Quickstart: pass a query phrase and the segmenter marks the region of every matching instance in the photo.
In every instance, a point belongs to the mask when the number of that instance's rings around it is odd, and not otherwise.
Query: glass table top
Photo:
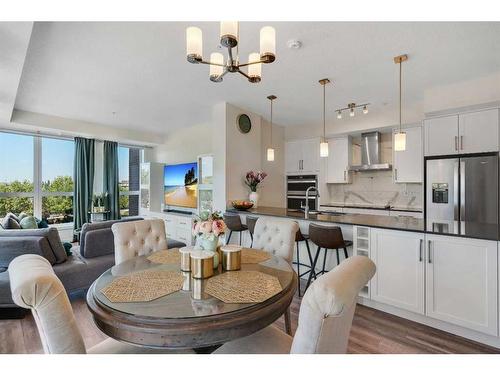
[[[191,273],[181,272],[179,264],[160,264],[149,261],[146,256],[140,256],[115,266],[103,273],[95,283],[92,290],[96,299],[102,304],[112,309],[131,315],[158,318],[190,318],[217,315],[244,309],[256,305],[256,303],[225,303],[205,293],[204,288],[208,279],[201,280],[192,278]],[[137,302],[113,303],[100,291],[116,278],[145,270],[163,270],[180,271],[185,279],[182,290],[173,293],[148,302]],[[242,264],[241,270],[250,271],[257,271],[277,277],[283,289],[287,288],[293,280],[293,268],[282,258],[273,256],[268,260],[258,264]],[[214,276],[220,273],[221,266],[218,271],[214,269]]]

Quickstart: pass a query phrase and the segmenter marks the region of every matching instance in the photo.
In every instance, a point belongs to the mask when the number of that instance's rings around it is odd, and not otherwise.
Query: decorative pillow
[[[48,223],[46,219],[40,219],[42,220],[37,219],[36,220],[38,227],[39,228],[47,228],[49,227]]]
[[[38,226],[34,217],[32,216],[27,216],[22,219],[21,219],[20,223],[19,223],[22,229],[38,229]]]
[[[66,252],[67,257],[68,256],[71,256],[72,254],[71,250],[72,246],[72,244],[68,242],[63,242],[63,246]]]
[[[21,212],[18,217],[18,221],[21,222],[22,219],[29,216],[27,213],[23,212]]]
[[[9,213],[2,219],[1,224],[2,228],[7,230],[10,229],[21,229],[21,226],[20,226],[18,221],[14,218],[18,218],[14,215]]]

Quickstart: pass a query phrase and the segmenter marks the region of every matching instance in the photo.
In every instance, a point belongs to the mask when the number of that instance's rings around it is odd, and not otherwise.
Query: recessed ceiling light
[[[296,39],[292,39],[287,42],[287,47],[290,49],[300,49],[302,45],[302,42]]]

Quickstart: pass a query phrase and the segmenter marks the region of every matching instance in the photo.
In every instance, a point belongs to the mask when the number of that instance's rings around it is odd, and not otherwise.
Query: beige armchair
[[[61,282],[55,274],[49,262],[41,256],[32,254],[26,254],[16,258],[10,263],[9,268],[10,285],[13,299],[18,306],[31,310],[37,326],[45,354],[86,354],[86,350],[83,339],[77,325],[69,299]],[[145,348],[122,343],[110,338],[87,350],[89,354],[112,354],[155,353],[163,354],[168,353],[195,353],[191,351],[176,351]]]
[[[163,220],[158,219],[147,220],[124,222],[116,223],[112,225],[112,231],[114,236],[115,254],[115,264],[117,265],[125,261],[141,255],[147,255],[155,251],[163,250],[167,250],[167,241],[165,231],[165,225]]]
[[[293,338],[274,327],[270,326],[250,336],[227,343],[213,353],[218,354],[276,354],[280,353],[303,354],[323,353],[338,354],[346,353],[351,326],[356,305],[357,296],[360,290],[375,275],[375,265],[368,257],[354,256],[346,260],[329,272],[318,278],[305,293],[300,309],[298,329]]]

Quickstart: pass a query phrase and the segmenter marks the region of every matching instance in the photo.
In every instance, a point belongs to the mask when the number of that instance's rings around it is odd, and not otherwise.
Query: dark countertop
[[[322,204],[319,206],[326,207],[352,208],[382,210],[390,211],[409,212],[413,212],[420,213],[424,211],[420,208],[413,207],[393,206],[372,205],[354,204],[332,203],[328,203],[326,204]]]
[[[314,222],[334,223],[339,224],[365,226],[377,228],[407,231],[434,234],[464,237],[491,240],[499,240],[499,230],[498,226],[492,224],[472,223],[470,222],[459,225],[458,222],[450,222],[428,223],[426,228],[424,219],[420,219],[409,217],[404,217],[384,216],[364,214],[344,214],[340,213],[322,214],[310,214],[307,220],[303,212],[295,211],[291,211],[284,208],[268,207],[259,207],[250,209],[246,211],[240,211],[233,208],[228,208],[227,211],[245,214],[263,215],[287,218],[298,220],[306,220]]]

